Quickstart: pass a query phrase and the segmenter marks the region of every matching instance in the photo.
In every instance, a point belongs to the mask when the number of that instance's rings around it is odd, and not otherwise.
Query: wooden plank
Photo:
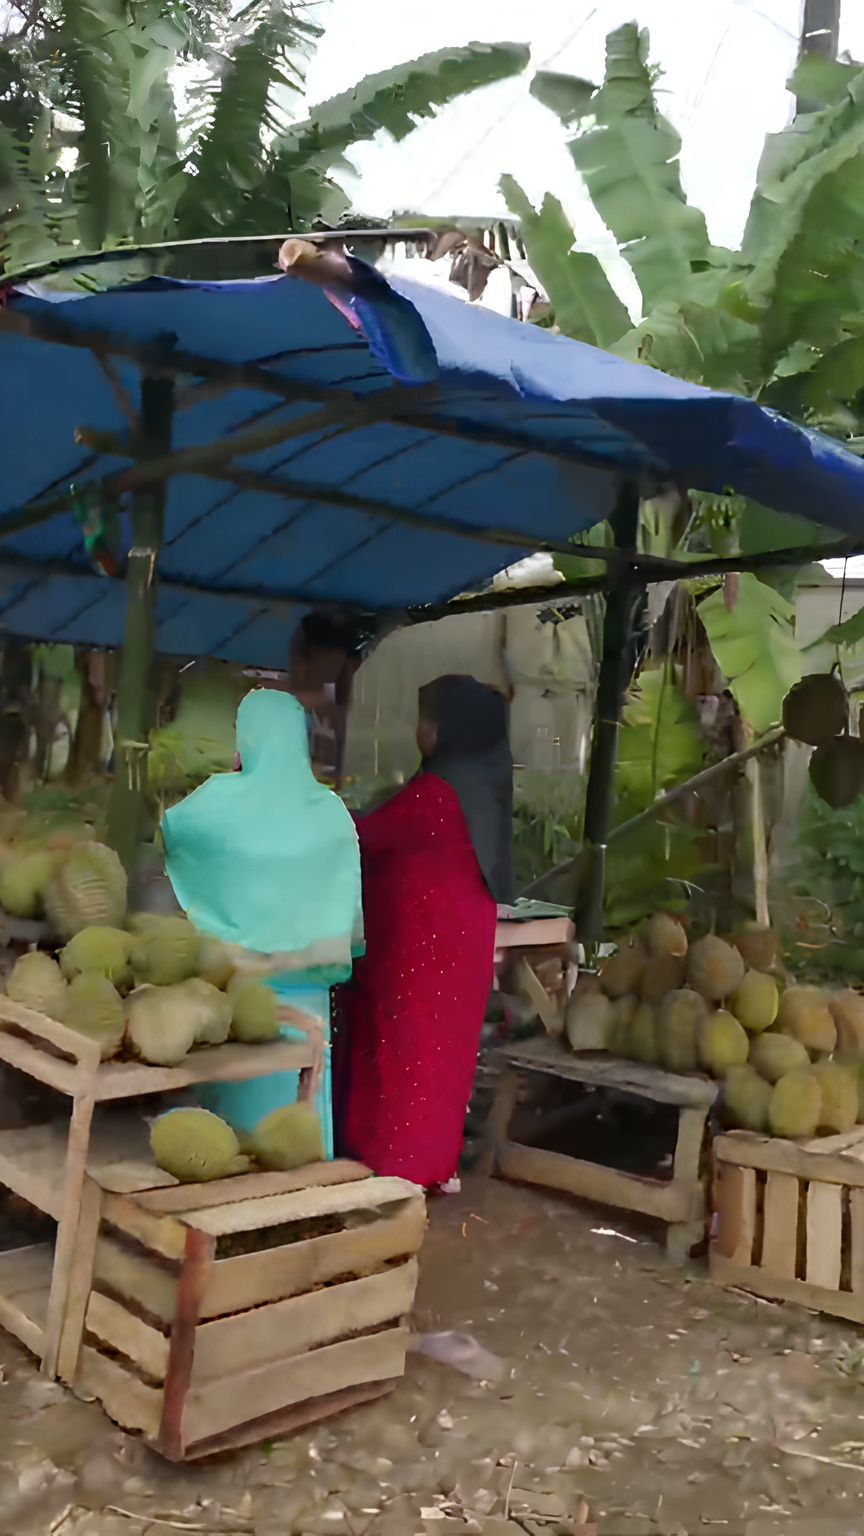
[[[516,948],[558,948],[571,942],[575,936],[575,928],[571,919],[564,915],[557,917],[524,919],[499,919],[496,924],[495,943],[497,949]]]
[[[709,1278],[715,1283],[748,1291],[767,1299],[788,1302],[864,1325],[864,1296],[850,1292],[826,1289],[804,1281],[784,1279],[755,1266],[740,1266],[712,1249],[709,1260]]]
[[[851,1246],[850,1263],[850,1289],[855,1293],[864,1294],[864,1190],[854,1189],[849,1191],[850,1207]]]
[[[673,1177],[677,1180],[699,1183],[701,1154],[705,1137],[705,1129],[707,1117],[707,1107],[680,1109],[673,1164]]]
[[[777,1138],[764,1137],[748,1132],[733,1132],[717,1137],[714,1142],[714,1154],[718,1161],[756,1169],[790,1174],[802,1179],[864,1187],[864,1163],[854,1156],[843,1153],[825,1154],[806,1150],[797,1143]]]
[[[138,1312],[158,1318],[170,1326],[174,1314],[179,1273],[152,1262],[103,1234],[97,1241],[94,1266],[94,1286],[129,1300]]]
[[[276,1073],[300,1071],[314,1063],[314,1049],[308,1043],[280,1040],[268,1044],[248,1045],[232,1043],[193,1052],[177,1067],[159,1067],[133,1062],[104,1063],[97,1074],[97,1099],[102,1102],[172,1091],[207,1082],[246,1081]]]
[[[145,1247],[176,1262],[183,1258],[186,1250],[186,1235],[188,1228],[176,1217],[156,1215],[141,1207],[138,1202],[123,1195],[105,1194],[103,1206],[103,1218],[106,1226],[116,1228]]]
[[[30,1035],[48,1042],[76,1062],[80,1062],[87,1071],[95,1071],[100,1065],[100,1050],[98,1042],[67,1027],[63,1024],[37,1011],[15,1002],[4,993],[0,995],[0,1030],[3,1024],[12,1024],[26,1031]]]
[[[717,1097],[717,1085],[705,1078],[678,1076],[657,1068],[621,1060],[603,1053],[573,1055],[563,1042],[544,1035],[497,1049],[494,1056],[502,1063],[507,1063],[518,1070],[545,1073],[586,1085],[603,1087],[664,1103],[686,1107],[711,1106]]]
[[[368,1277],[328,1287],[230,1317],[201,1325],[197,1331],[192,1379],[193,1386],[208,1380],[222,1379],[225,1392],[233,1390],[233,1377],[281,1358],[288,1372],[291,1358],[334,1341],[388,1323],[401,1322],[413,1308],[419,1267],[415,1257],[402,1265]]]
[[[371,1381],[403,1375],[408,1330],[401,1327],[314,1350],[287,1362],[282,1360],[234,1377],[229,1391],[215,1392],[211,1383],[191,1390],[187,1399],[183,1422],[183,1440],[188,1444],[219,1434],[250,1419]]]
[[[86,1328],[88,1332],[135,1363],[143,1373],[157,1381],[163,1380],[167,1369],[169,1354],[169,1338],[137,1317],[121,1304],[94,1291],[90,1296],[86,1316]]]
[[[38,1244],[0,1254],[0,1326],[15,1337],[41,1359],[44,1342],[44,1326],[50,1289],[53,1254],[50,1244]]]
[[[507,1141],[498,1148],[497,1167],[499,1177],[568,1193],[600,1204],[634,1211],[669,1222],[685,1222],[698,1219],[701,1191],[690,1184],[684,1186],[674,1181],[652,1180],[556,1153]]]
[[[371,1177],[371,1171],[362,1164],[346,1160],[335,1160],[307,1165],[295,1171],[254,1173],[193,1185],[176,1185],[170,1188],[149,1191],[136,1195],[136,1205],[150,1212],[182,1214],[237,1200],[256,1199],[264,1196],[288,1193],[301,1189],[348,1183]]]
[[[82,1191],[64,1314],[62,1320],[57,1361],[57,1375],[70,1386],[74,1382],[83,1334],[85,1316],[92,1285],[94,1256],[102,1209],[102,1192],[97,1184],[85,1177]]]
[[[27,1039],[16,1036],[0,1029],[0,1060],[40,1082],[70,1096],[74,1094],[78,1081],[80,1069],[78,1063],[69,1061],[50,1055]]]
[[[806,1283],[828,1290],[839,1289],[841,1273],[842,1204],[843,1191],[840,1185],[811,1181],[807,1194],[806,1237]]]
[[[796,1270],[798,1217],[800,1182],[794,1175],[772,1172],[767,1175],[765,1190],[761,1266],[767,1273],[783,1278],[794,1279]]]
[[[205,1209],[187,1218],[196,1228],[215,1237],[358,1210],[373,1210],[391,1203],[413,1198],[419,1193],[418,1187],[396,1177],[372,1177],[353,1184],[302,1189],[283,1195],[268,1196],[249,1202],[241,1201]]]
[[[519,1073],[506,1064],[501,1068],[483,1133],[482,1147],[476,1170],[479,1176],[490,1177],[496,1170],[499,1147],[507,1141],[510,1123],[517,1100],[519,1085]]]
[[[426,1226],[426,1201],[421,1195],[394,1209],[389,1215],[358,1228],[303,1241],[270,1250],[215,1261],[201,1305],[201,1318],[214,1318],[260,1306],[307,1291],[343,1275],[361,1276],[373,1272],[389,1261],[415,1254],[421,1246]]]
[[[65,1168],[62,1179],[62,1199],[55,1246],[51,1291],[46,1322],[44,1349],[41,1365],[43,1374],[56,1377],[61,1333],[65,1319],[74,1266],[78,1225],[85,1175],[91,1124],[94,1108],[91,1073],[89,1085],[74,1097],[66,1150]]]
[[[182,1460],[189,1462],[291,1435],[302,1429],[349,1411],[356,1407],[375,1401],[391,1392],[397,1384],[393,1379],[367,1383],[306,1401],[284,1410],[255,1419],[187,1447]],[[165,1455],[163,1448],[158,1449]]]
[[[742,1266],[748,1266],[752,1263],[755,1233],[756,1199],[756,1175],[753,1169],[724,1164],[719,1168],[716,1195],[718,1222],[716,1247],[719,1254]]]
[[[171,1329],[168,1366],[165,1381],[159,1435],[159,1440],[170,1456],[181,1456],[186,1445],[183,1424],[195,1352],[201,1301],[213,1261],[216,1241],[191,1226],[186,1232],[186,1252],[178,1283],[176,1307]]]
[[[160,1420],[162,1394],[159,1389],[149,1386],[117,1362],[109,1359],[90,1346],[82,1346],[75,1386],[76,1395],[87,1400],[98,1400],[109,1416],[124,1429],[141,1431],[151,1439],[157,1435]]]
[[[55,1220],[59,1219],[62,1202],[62,1178],[68,1125],[50,1125],[0,1131],[0,1183]]]
[[[843,1152],[852,1153],[864,1147],[864,1127],[856,1126],[851,1131],[809,1139],[795,1143],[803,1151],[812,1152],[820,1156]]]

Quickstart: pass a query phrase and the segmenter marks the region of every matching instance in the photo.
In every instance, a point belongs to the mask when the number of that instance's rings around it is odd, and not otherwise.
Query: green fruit
[[[602,990],[612,999],[639,992],[648,956],[637,939],[630,939],[623,943],[616,953],[605,961],[600,977]]]
[[[105,926],[90,926],[83,929],[66,944],[59,956],[60,966],[65,977],[71,981],[78,975],[91,973],[104,976],[120,989],[132,982],[129,955],[132,941],[130,935],[123,930]]]
[[[68,987],[57,963],[48,955],[39,951],[32,951],[19,957],[8,978],[6,985],[6,994],[13,1001],[43,1014],[60,1022],[64,1021],[67,1007]]]
[[[121,862],[112,848],[94,842],[76,847],[59,864],[45,892],[44,902],[47,915],[55,931],[65,938],[70,938],[85,928],[91,926],[121,927],[126,911],[127,879]]]
[[[858,1095],[858,1103],[857,1124],[864,1124],[864,1055],[855,1051],[840,1051],[834,1058],[835,1062],[853,1073],[856,1083]]]
[[[782,722],[785,733],[794,740],[817,748],[830,743],[846,729],[848,718],[848,696],[840,679],[835,674],[810,674],[792,687],[784,698],[782,709]]]
[[[816,749],[811,758],[809,766],[809,776],[815,790],[821,799],[833,809],[843,808],[853,803],[864,789],[864,742],[854,737],[843,736]]]
[[[724,1078],[731,1067],[747,1063],[749,1048],[748,1036],[736,1018],[724,1010],[719,1010],[704,1019],[697,1028],[697,1045],[700,1063],[714,1078]]]
[[[828,1007],[835,1024],[837,1035],[837,1045],[840,1050],[864,1051],[864,997],[849,987],[828,998]]]
[[[93,972],[84,972],[74,977],[69,986],[65,1022],[68,1027],[98,1042],[102,1059],[111,1059],[120,1049],[125,1035],[125,1019],[122,999],[112,983],[106,976]]]
[[[809,1070],[819,1084],[822,1096],[822,1102],[818,1125],[818,1129],[829,1134],[846,1132],[856,1125],[858,1113],[858,1088],[857,1075],[854,1070],[831,1061],[822,1061],[813,1065]]]
[[[44,849],[22,853],[12,852],[0,867],[0,902],[10,915],[23,919],[31,919],[41,912],[47,887],[53,876],[57,861],[55,854]]]
[[[182,1183],[216,1180],[244,1171],[249,1167],[248,1159],[241,1155],[237,1136],[228,1124],[215,1115],[201,1108],[184,1108],[170,1111],[155,1120],[150,1133],[150,1144],[156,1164]]]
[[[770,1030],[751,1040],[749,1058],[750,1064],[769,1083],[774,1084],[782,1077],[793,1071],[806,1068],[809,1064],[809,1058],[806,1050],[800,1042],[791,1037]]]
[[[134,991],[127,1001],[127,1042],[132,1052],[144,1061],[154,1065],[167,1066],[177,1065],[185,1058],[195,1041],[196,1020],[194,1011],[179,987],[142,986]]]
[[[187,999],[190,1015],[194,1020],[196,1044],[204,1046],[222,1045],[228,1038],[232,1020],[232,1002],[225,994],[199,976],[178,983],[175,990]]]
[[[131,948],[131,963],[137,982],[159,986],[169,986],[183,981],[196,974],[200,953],[200,939],[193,925],[184,917],[139,916],[134,921],[136,929]]]
[[[324,1159],[323,1133],[320,1120],[312,1106],[306,1103],[297,1103],[274,1110],[257,1125],[252,1138],[256,1157],[264,1168],[283,1171],[291,1170]]]
[[[571,1049],[576,1052],[603,1050],[607,1049],[612,1021],[613,1004],[601,992],[572,998],[567,1009],[565,1024],[565,1034]]]
[[[733,1127],[759,1133],[767,1132],[769,1106],[773,1089],[749,1064],[729,1068],[725,1079],[723,1093],[723,1110],[725,1122]]]
[[[688,956],[687,971],[688,985],[708,1001],[718,1002],[731,996],[741,984],[745,971],[744,962],[738,950],[715,935],[708,935],[690,947]]]
[[[262,982],[237,979],[229,987],[228,995],[232,1004],[231,1037],[245,1043],[261,1043],[278,1038],[279,1032],[278,1006],[276,996],[272,989]]]
[[[822,1109],[822,1093],[819,1082],[808,1068],[791,1072],[780,1078],[773,1088],[768,1113],[769,1125],[772,1135],[787,1138],[808,1138],[814,1136],[818,1127]]]
[[[779,1006],[779,993],[775,981],[769,976],[750,969],[731,998],[729,1006],[732,1013],[749,1033],[758,1034],[769,1028],[777,1017]]]
[[[649,1065],[656,1064],[658,1060],[657,1021],[654,1008],[649,1003],[640,1003],[636,1009],[629,1030],[629,1055],[633,1060]]]
[[[823,991],[816,986],[793,986],[786,989],[781,996],[776,1023],[778,1030],[798,1040],[811,1055],[830,1055],[836,1045],[836,1028]]]
[[[669,956],[683,959],[687,953],[688,944],[686,931],[680,921],[664,912],[651,916],[644,929],[643,938],[650,956],[657,958]]]
[[[705,1001],[698,993],[688,989],[680,989],[669,994],[662,1003],[658,1015],[658,1053],[661,1064],[670,1072],[684,1074],[698,1070],[697,1030],[707,1013]]]
[[[227,947],[219,941],[206,936],[200,936],[198,967],[201,978],[220,990],[225,990],[232,978],[234,971],[233,964]]]

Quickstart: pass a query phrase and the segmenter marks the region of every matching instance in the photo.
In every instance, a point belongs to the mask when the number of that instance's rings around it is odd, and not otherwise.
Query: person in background
[[[402,1176],[428,1189],[455,1189],[464,1120],[472,1086],[480,1034],[493,978],[496,907],[513,899],[511,854],[512,764],[507,735],[508,707],[503,695],[467,676],[446,676],[420,690],[418,740],[423,762],[417,775],[388,802],[359,819],[366,956],[356,963],[351,981],[338,992],[335,1006],[334,1093],[337,1151],[366,1163],[378,1174]]]
[[[235,773],[216,774],[164,815],[161,828],[166,870],[179,904],[200,932],[252,953],[281,1001],[329,1025],[329,987],[350,975],[353,955],[363,946],[358,838],[350,814],[336,794],[316,782],[311,769],[306,721],[302,705],[287,692],[258,688],[245,696],[237,712]],[[213,1085],[198,1091],[198,1100],[243,1131],[250,1131],[267,1112],[296,1099],[297,1075],[292,1073],[241,1083]],[[318,1106],[323,1121],[325,1146],[332,1156],[329,1061],[325,1068]]]

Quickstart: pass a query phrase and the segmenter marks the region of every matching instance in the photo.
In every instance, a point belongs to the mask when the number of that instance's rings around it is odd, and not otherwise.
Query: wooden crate
[[[100,1400],[109,1415],[126,1429],[139,1430],[164,1457],[179,1461],[282,1434],[383,1394],[403,1375],[407,1337],[406,1319],[413,1305],[426,1213],[423,1192],[399,1178],[374,1178],[356,1165],[334,1162],[286,1174],[263,1174],[209,1184],[154,1190],[133,1195],[104,1193],[87,1291],[83,1338],[73,1384],[77,1395]]]
[[[193,1052],[177,1067],[156,1067],[136,1062],[101,1062],[98,1042],[0,994],[0,1060],[69,1098],[72,1112],[63,1126],[38,1126],[0,1132],[0,1182],[58,1222],[47,1306],[38,1310],[38,1319],[4,1289],[4,1271],[0,1265],[0,1323],[39,1355],[44,1373],[54,1376],[58,1371],[61,1332],[66,1328],[69,1284],[77,1247],[91,1245],[97,1198],[85,1199],[85,1174],[92,1155],[91,1137],[95,1108],[143,1096],[178,1091],[199,1083],[247,1080],[280,1072],[300,1072],[300,1097],[310,1097],[320,1053],[313,1037],[299,1043],[283,1039],[260,1045],[229,1044]],[[115,1166],[115,1189],[135,1189],[173,1181],[159,1175],[148,1155],[131,1154],[113,1141],[97,1158],[102,1167]],[[296,1010],[282,1010],[297,1019]]]
[[[739,1131],[715,1139],[714,1221],[709,1261],[710,1277],[719,1284],[739,1287],[766,1298],[800,1303],[806,1307],[864,1324],[864,1127],[850,1132],[798,1143]]]
[[[717,1095],[717,1085],[703,1078],[680,1076],[604,1054],[574,1054],[560,1041],[544,1036],[501,1048],[494,1054],[501,1070],[486,1129],[479,1171],[569,1194],[594,1202],[642,1214],[667,1223],[666,1251],[675,1262],[684,1262],[696,1244],[704,1240],[707,1202],[701,1163],[708,1113]],[[596,1162],[517,1142],[509,1135],[522,1081],[538,1075],[567,1081],[582,1087],[603,1090],[676,1108],[679,1116],[671,1179],[622,1171]]]

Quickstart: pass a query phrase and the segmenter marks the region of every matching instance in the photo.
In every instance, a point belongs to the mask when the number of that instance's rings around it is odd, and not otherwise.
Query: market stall
[[[153,658],[211,656],[259,667],[284,666],[292,633],[304,608],[348,610],[365,617],[371,633],[435,609],[531,550],[571,554],[573,534],[607,520],[616,543],[592,552],[607,571],[594,585],[608,591],[594,748],[585,820],[586,870],[578,905],[577,938],[597,941],[618,722],[646,585],[679,575],[681,563],[637,550],[638,502],[672,484],[722,492],[729,484],[773,508],[822,521],[842,534],[833,550],[864,548],[864,466],[851,454],[737,397],[713,393],[401,282],[389,283],[336,248],[288,240],[279,253],[283,277],[221,284],[148,280],[112,286],[109,254],[103,291],[81,292],[73,262],[7,285],[0,311],[0,576],[0,623],[11,636],[122,650],[108,839],[129,867],[148,832],[147,759],[154,721]],[[74,1093],[69,1155],[59,1149],[53,1177],[64,1189],[45,1209],[61,1219],[44,1319],[5,1305],[5,1316],[52,1373],[67,1355],[66,1379],[97,1395],[116,1416],[123,1389],[80,1343],[83,1320],[104,1315],[98,1252],[103,1221],[150,1245],[162,1207],[152,1164],[122,1191],[107,1187],[85,1144],[96,1091]],[[253,1184],[273,1173],[237,1173],[217,1219],[188,1216],[201,1204],[179,1205],[165,1242],[185,1244],[176,1294],[155,1333],[170,1338],[162,1392],[139,1390],[146,1370],[133,1350],[135,1409],[123,1411],[168,1454],[183,1456],[239,1428],[198,1412],[190,1375],[207,1266],[220,1258],[209,1239],[307,1219],[295,1185]],[[407,1186],[380,1192],[360,1183],[361,1206],[395,1203],[412,1215],[399,1244],[351,1258],[352,1285],[387,1257],[407,1260],[402,1282],[371,1304],[370,1327],[393,1326],[383,1379],[363,1357],[285,1398],[287,1372],[261,1396],[261,1415],[293,1414],[301,1393],[311,1419],[346,1402],[340,1393],[382,1388],[399,1373],[420,1235],[416,1192]],[[1,1035],[8,1060],[28,1030],[75,1059],[67,1030],[18,1016]],[[680,1227],[696,1219],[689,1119],[687,1160],[667,1217]],[[336,1234],[292,1232],[310,1256],[300,1291],[323,1277],[316,1260]],[[4,1161],[9,1184],[33,1195],[14,1147]],[[252,1358],[243,1400],[254,1401],[266,1367]],[[677,1108],[703,1116],[708,1099],[694,1090]],[[298,1046],[279,1045],[302,1074],[313,1066]],[[116,1085],[126,1068],[109,1063],[99,1079]],[[313,1329],[321,1366],[330,1324]],[[126,1227],[109,1200],[123,1195]],[[282,1290],[267,1295],[268,1304],[289,1305]],[[254,1268],[249,1252],[225,1262]],[[236,1076],[256,1075],[246,1054]],[[774,549],[774,565],[798,554]],[[702,568],[734,568],[718,556]],[[254,1305],[242,1290],[236,1309]]]

